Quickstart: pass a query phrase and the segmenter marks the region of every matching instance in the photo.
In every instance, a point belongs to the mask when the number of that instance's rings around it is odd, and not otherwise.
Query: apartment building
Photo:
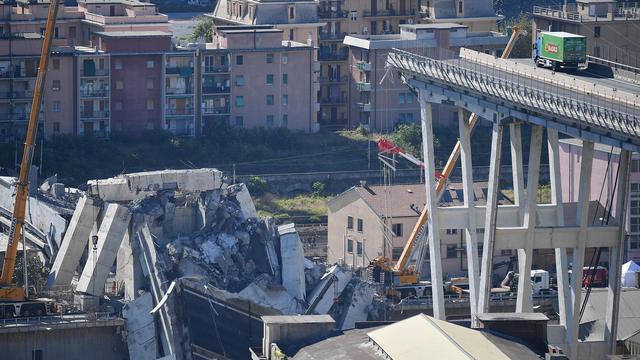
[[[455,23],[468,26],[470,32],[478,32],[495,31],[497,28],[497,22],[503,18],[495,14],[492,0],[428,0],[420,2],[420,19],[422,23]]]
[[[418,219],[426,198],[424,184],[418,184],[383,186],[369,186],[365,184],[353,187],[330,200],[328,204],[328,239],[327,260],[329,264],[343,260],[345,264],[356,267],[366,267],[375,257],[386,257],[397,261]],[[458,229],[443,229],[440,233],[443,274],[446,277],[465,275],[467,271],[464,232]],[[462,184],[449,184],[441,199],[442,206],[463,206]],[[494,256],[494,263],[507,264],[515,254],[515,250],[504,250]],[[477,205],[483,205],[485,201],[486,184],[479,183],[475,185],[474,193]],[[502,205],[510,202],[501,193],[498,199]],[[483,229],[478,229],[478,237],[482,237]],[[429,266],[423,266],[424,271],[428,271]],[[478,254],[482,254],[481,243]]]
[[[594,148],[593,171],[589,200],[597,201],[603,206],[591,221],[599,223],[606,222],[609,217],[609,213],[605,211],[605,206],[611,206],[611,223],[615,222],[616,212],[616,195],[619,190],[615,186],[621,149],[601,144],[595,144]],[[640,154],[633,153],[630,172],[630,186],[628,190],[628,209],[625,220],[627,225],[626,260],[640,261]],[[560,144],[560,164],[562,183],[562,196],[564,202],[577,202],[580,177],[580,164],[582,156],[582,141],[575,139],[561,139]]]
[[[340,128],[349,127],[351,122],[349,107],[349,79],[351,70],[349,66],[349,48],[343,44],[344,36],[357,34],[364,35],[389,34],[398,33],[400,24],[417,23],[419,19],[418,12],[418,0],[373,0],[369,1],[353,0],[319,0],[318,5],[318,18],[327,24],[322,26],[319,33],[319,52],[318,57],[321,63],[320,78],[320,111],[318,115],[318,121],[326,128]]]
[[[594,57],[635,67],[640,69],[640,42],[636,37],[640,30],[640,3],[612,0],[576,0],[576,2],[555,6],[533,6],[533,33],[540,31],[562,31],[587,36],[587,54]]]
[[[471,32],[469,26],[452,23],[435,23],[435,24],[401,25],[399,34],[385,35],[350,35],[345,37],[344,44],[348,50],[348,74],[346,78],[348,85],[348,99],[349,127],[353,128],[363,124],[374,130],[384,132],[391,131],[400,123],[417,123],[420,118],[420,108],[417,98],[402,82],[387,71],[385,64],[388,52],[393,49],[401,49],[435,58],[443,59],[457,57],[458,51],[462,47],[493,54],[499,53],[507,44],[509,37],[493,31]],[[433,105],[434,122],[444,126],[458,123],[458,108],[446,105]]]

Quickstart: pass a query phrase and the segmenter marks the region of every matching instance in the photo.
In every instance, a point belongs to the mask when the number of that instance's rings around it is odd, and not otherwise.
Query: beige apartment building
[[[534,6],[533,13],[533,33],[540,31],[562,31],[587,36],[587,54],[594,57],[635,67],[640,69],[640,42],[637,37],[640,32],[640,4],[633,2],[618,2],[614,0],[577,0],[575,2],[557,6]]]
[[[456,57],[460,48],[464,47],[496,55],[505,47],[509,37],[493,31],[483,31],[469,32],[469,26],[452,23],[434,23],[435,24],[400,25],[400,34],[384,35],[350,35],[345,37],[344,45],[348,47],[348,92],[349,127],[353,128],[363,124],[374,130],[383,132],[392,131],[398,123],[417,123],[420,118],[420,108],[417,98],[404,84],[385,68],[387,54],[393,49],[400,49],[439,59]],[[446,105],[433,105],[434,123],[445,126],[458,123],[458,108]]]
[[[381,186],[367,186],[367,184],[353,187],[330,200],[328,204],[328,238],[327,261],[331,263],[342,261],[349,266],[366,267],[373,258],[382,256],[398,260],[423,207],[426,196],[424,184]],[[443,276],[448,277],[465,275],[467,264],[463,231],[456,229],[442,230],[441,236]],[[462,184],[449,184],[441,199],[441,206],[461,206],[463,203]],[[494,256],[494,263],[509,262],[516,251],[504,250]],[[475,184],[476,205],[482,205],[486,201],[484,193],[486,184]],[[500,203],[505,204],[510,201],[501,194]],[[422,266],[428,272],[428,266]],[[482,233],[482,229],[478,229],[478,233]],[[482,254],[481,247],[478,254]]]
[[[420,18],[422,23],[455,23],[468,26],[470,32],[480,32],[493,31],[497,29],[497,21],[501,20],[502,16],[496,15],[493,6],[493,2],[489,0],[422,0],[420,7]]]

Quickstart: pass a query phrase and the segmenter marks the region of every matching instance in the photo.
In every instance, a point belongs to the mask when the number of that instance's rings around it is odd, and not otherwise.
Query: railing
[[[80,96],[83,97],[107,97],[109,94],[109,90],[105,89],[94,89],[92,90],[81,90],[80,92]]]
[[[335,77],[327,76],[320,77],[318,78],[319,82],[324,83],[337,83],[344,82],[348,81],[348,76],[344,75],[344,76]]]
[[[370,82],[357,82],[356,85],[356,89],[359,91],[371,91],[372,87]]]
[[[415,76],[425,78],[448,87],[456,87],[465,92],[471,91],[497,99],[501,102],[508,101],[522,108],[530,109],[535,112],[547,114],[550,118],[559,119],[575,128],[578,123],[581,129],[605,129],[604,133],[609,137],[613,133],[628,140],[640,137],[640,120],[637,116],[638,106],[625,105],[621,102],[586,90],[582,92],[570,92],[571,87],[554,80],[535,79],[529,74],[513,71],[508,73],[507,79],[490,74],[478,63],[476,69],[465,68],[454,62],[440,61],[394,48],[388,55],[387,65],[403,72],[410,77]],[[628,112],[620,111],[626,107]],[[538,87],[533,86],[536,82]]]
[[[320,32],[319,35],[320,40],[331,40],[342,41],[347,34],[346,32],[331,33],[329,32]]]
[[[348,51],[330,52],[326,52],[320,51],[318,58],[322,61],[339,61],[346,60],[348,57]]]
[[[366,17],[379,17],[400,16],[411,16],[415,15],[415,10],[413,9],[406,11],[400,12],[393,9],[388,9],[390,10],[379,10],[374,12],[372,11],[363,11],[363,16]]]
[[[561,7],[563,6],[548,6],[544,7],[540,6],[534,6],[533,14],[538,15],[580,22],[587,21],[614,21],[635,20],[640,19],[640,9],[637,5],[633,6],[630,6],[626,5],[620,5],[613,14],[610,14],[595,16],[588,15],[584,16],[580,14],[575,6],[569,6],[566,10]]]
[[[192,109],[165,109],[165,115],[172,116],[181,116],[192,115],[194,114],[194,110]]]
[[[29,98],[30,99],[33,95],[33,91],[29,90],[24,90],[22,91],[13,91],[11,94],[12,98],[17,99],[25,99]]]
[[[227,86],[222,87],[214,86],[203,86],[203,94],[211,94],[226,93],[230,93],[230,87],[225,87]]]
[[[327,98],[322,98],[320,101],[321,104],[341,104],[346,103],[347,100],[346,97],[331,97]]]
[[[85,322],[92,322],[114,320],[120,318],[116,315],[108,312],[96,312],[94,313],[90,313],[59,315],[35,316],[31,317],[19,317],[0,319],[0,328],[7,327],[28,326],[46,324],[53,325],[61,323],[68,323],[72,322],[75,323],[84,321]]]
[[[167,67],[166,70],[166,74],[177,74],[185,76],[191,76],[193,73],[193,67],[189,66],[179,66],[175,67]]]
[[[205,73],[224,73],[229,72],[229,66],[227,65],[218,65],[216,66],[205,66]]]
[[[534,6],[533,12],[535,15],[539,15],[561,19],[576,21],[581,21],[581,16],[578,12],[572,11],[573,12],[565,11],[561,8]]]
[[[81,116],[80,117],[84,119],[91,119],[104,118],[108,118],[109,116],[109,112],[108,110],[85,112],[81,110],[80,112]]]
[[[0,72],[0,78],[12,78],[13,76],[13,72],[9,70],[3,70],[1,71]]]
[[[343,18],[347,18],[349,13],[350,12],[342,10],[339,10],[335,11],[319,11],[318,14],[318,18],[323,19]]]
[[[357,104],[360,110],[366,112],[367,112],[371,111],[371,104],[367,102],[367,103],[362,102],[358,102]]]
[[[168,95],[192,95],[193,93],[193,89],[191,88],[166,88],[165,90],[165,94]]]
[[[108,76],[109,74],[109,69],[97,69],[89,71],[88,72],[83,69],[81,69],[80,76],[83,77],[101,77]]]
[[[366,61],[361,60],[356,62],[356,68],[363,71],[370,71],[371,69],[371,63]]]
[[[230,113],[230,108],[231,107],[228,106],[224,107],[207,107],[203,108],[203,114],[206,115],[228,114]]]

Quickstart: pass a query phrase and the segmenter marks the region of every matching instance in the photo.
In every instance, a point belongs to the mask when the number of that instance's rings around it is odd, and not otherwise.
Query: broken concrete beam
[[[344,269],[338,265],[333,265],[324,275],[321,279],[319,284],[312,291],[308,299],[309,307],[305,313],[310,314],[314,313],[321,314],[327,314],[334,304],[336,298],[339,296],[350,281],[353,276],[352,272]]]
[[[144,274],[139,261],[137,261],[140,250],[137,242],[132,242],[129,233],[127,231],[117,254],[116,267],[116,283],[124,288],[124,300],[134,300],[139,290],[144,284]]]
[[[129,353],[129,358],[133,359],[150,360],[155,360],[157,357],[157,352],[156,333],[154,317],[150,312],[153,308],[153,300],[150,293],[146,292],[134,300],[126,304],[123,309],[123,316],[126,321],[125,326],[127,331],[126,337]]]
[[[95,204],[93,199],[83,195],[79,200],[56,257],[50,271],[46,286],[50,289],[56,286],[66,286],[70,285],[81,257],[88,243],[90,235],[97,217],[101,209]]]
[[[274,285],[269,282],[269,276],[260,276],[250,284],[237,294],[242,298],[265,307],[274,309],[285,315],[298,314],[302,313],[304,309],[301,301],[296,299],[283,287],[279,285]]]
[[[112,203],[107,205],[104,216],[98,234],[97,250],[89,249],[88,258],[78,283],[76,290],[80,292],[101,296],[104,292],[104,287],[112,265],[116,259],[117,253],[129,227],[129,223],[131,218],[131,214],[128,208],[118,204]]]
[[[242,215],[245,219],[258,217],[258,214],[249,192],[245,184],[241,183],[234,186],[238,188],[235,195],[240,207]]]
[[[290,295],[303,301],[306,293],[305,286],[304,259],[304,253],[300,239],[293,223],[284,225],[278,227],[278,233],[280,237],[280,248],[282,264],[282,285],[286,288]]]
[[[350,300],[347,311],[343,319],[341,329],[344,330],[355,328],[355,323],[361,321],[366,321],[368,317],[369,312],[372,308],[372,304],[376,288],[374,284],[363,282],[358,282],[355,287]]]
[[[112,178],[106,179],[88,181],[88,193],[97,196],[106,201],[121,202],[134,200],[146,197],[162,190],[193,191],[207,191],[221,188],[223,184],[222,177],[222,173],[216,169],[208,168],[203,169],[171,170],[144,172],[127,174]]]

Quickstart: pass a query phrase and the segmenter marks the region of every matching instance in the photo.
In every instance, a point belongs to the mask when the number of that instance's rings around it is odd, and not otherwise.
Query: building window
[[[640,159],[635,159],[631,161],[631,172],[640,172]]]
[[[397,261],[400,257],[403,251],[403,248],[401,247],[397,247],[392,249],[392,260]]]
[[[630,188],[631,193],[640,193],[640,183],[631,183]]]
[[[295,18],[295,8],[292,6],[290,6],[288,10],[289,18],[290,20]]]
[[[630,220],[630,233],[634,233],[635,234],[640,233],[640,217],[631,217]]]
[[[245,84],[245,79],[243,75],[237,75],[235,79],[236,81],[236,86],[244,86]]]
[[[236,65],[243,65],[243,56],[241,55],[237,55],[236,58]]]
[[[397,224],[392,224],[392,227],[393,235],[397,237],[402,237],[403,235],[403,224],[399,223]]]
[[[147,60],[146,65],[147,69],[153,69],[155,66],[155,61],[153,60]]]
[[[288,74],[284,73],[283,75],[282,73],[282,84],[284,84],[284,85],[288,84]]]
[[[266,95],[266,105],[270,105],[268,106],[274,105],[274,95],[273,95],[269,94],[271,95]]]
[[[53,101],[52,106],[52,111],[55,112],[60,112],[60,101]]]
[[[288,54],[282,54],[281,56],[281,60],[282,64],[287,64],[288,62]]]
[[[58,59],[53,59],[52,61],[53,69],[55,70],[59,70],[60,68],[60,60]]]
[[[235,126],[241,128],[243,127],[243,116],[236,116],[235,119]]]
[[[154,110],[155,106],[154,101],[153,99],[147,99],[146,102],[146,109],[149,110]]]
[[[61,87],[60,80],[53,80],[52,83],[52,90],[55,91],[60,91]]]
[[[288,114],[283,114],[282,117],[282,127],[288,127]]]
[[[115,85],[116,89],[119,90],[123,89],[124,85],[123,87],[123,81],[121,80],[116,80]]]
[[[147,89],[153,89],[154,87],[154,80],[152,79],[147,79],[146,84]]]
[[[288,94],[283,94],[282,99],[282,105],[284,106],[288,106]]]
[[[272,74],[267,74],[266,77],[266,84],[269,85],[273,85],[274,81],[274,75]]]
[[[293,29],[289,29],[289,39],[290,41],[294,40],[294,31]]]
[[[32,360],[43,360],[43,350],[39,349],[35,350],[32,350]]]
[[[53,132],[56,133],[60,133],[60,123],[58,122],[53,122]]]
[[[244,105],[244,97],[242,96],[236,96],[235,101],[236,108],[237,107],[243,107]]]
[[[272,115],[267,115],[266,118],[266,123],[267,127],[273,127],[274,123],[274,116]]]
[[[463,3],[464,2],[460,1],[458,3],[458,13],[461,14],[463,13]]]
[[[363,219],[358,218],[357,221],[357,231],[359,232],[363,232]]]
[[[362,256],[363,252],[363,243],[359,241],[357,243],[357,255]]]
[[[446,232],[447,235],[456,235],[457,233],[457,229],[447,229]]]
[[[595,26],[594,29],[594,37],[598,38],[599,37],[601,36],[601,27],[599,26]]]
[[[347,242],[347,252],[349,253],[353,253],[353,241],[352,239],[348,239]]]
[[[629,238],[629,249],[632,250],[636,250],[640,249],[640,235],[631,235]]]
[[[272,53],[267,53],[266,56],[266,63],[268,64],[272,64],[274,60],[274,54]]]
[[[634,216],[640,215],[640,198],[632,198],[632,200],[630,202],[630,213],[632,216],[636,215]]]
[[[123,65],[122,60],[118,59],[115,62],[115,68],[116,70],[120,70],[123,69]]]
[[[348,216],[347,221],[347,229],[353,230],[354,226],[354,218],[352,216]]]
[[[405,102],[405,93],[400,93],[399,96],[399,102],[400,104],[404,104]]]
[[[510,249],[502,249],[500,255],[503,256],[511,256],[512,254],[512,250]],[[482,255],[482,253],[479,253],[479,255]]]
[[[457,256],[457,246],[455,245],[447,245],[446,250],[446,257],[449,258],[456,258]]]
[[[119,110],[118,111],[123,109],[123,103],[121,101],[117,101],[116,103],[115,101],[115,110]]]
[[[353,21],[357,21],[357,11],[351,11],[350,14],[350,20]]]
[[[406,96],[406,103],[408,104],[412,104],[413,102],[413,94],[410,92],[405,94]]]

